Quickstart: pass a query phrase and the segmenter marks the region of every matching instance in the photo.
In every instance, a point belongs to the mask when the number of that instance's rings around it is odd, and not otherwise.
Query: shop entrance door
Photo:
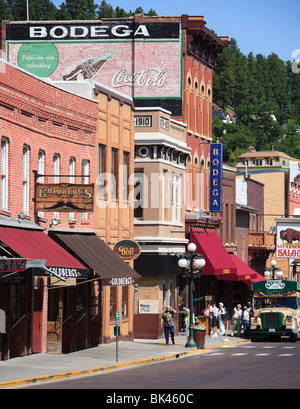
[[[17,276],[12,276],[3,279],[3,308],[7,317],[7,332],[2,336],[3,342],[3,359],[8,359],[12,357],[21,356],[29,354],[32,352],[32,341],[31,334],[30,319],[32,311],[30,302],[31,298],[30,273],[28,273],[28,281],[25,275],[26,274],[22,273]]]
[[[47,334],[47,353],[62,353],[62,330],[63,308],[63,289],[49,289],[48,294],[48,311]]]
[[[90,282],[90,346],[94,346],[102,343],[101,309],[101,294],[102,288],[100,280]]]

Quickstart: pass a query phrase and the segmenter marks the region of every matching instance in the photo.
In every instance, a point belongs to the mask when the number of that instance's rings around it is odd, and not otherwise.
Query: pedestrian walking
[[[241,328],[242,314],[243,312],[241,308],[241,304],[238,304],[237,307],[234,308],[233,317],[233,325],[232,329],[231,336],[234,336],[235,332],[235,329],[237,332],[237,336],[239,337],[241,333]]]
[[[219,314],[218,309],[215,302],[212,302],[211,314],[212,318],[212,337],[216,337],[218,336],[217,334],[218,316]]]
[[[174,333],[174,315],[176,314],[176,310],[175,310],[170,306],[168,305],[163,313],[162,312],[161,319],[161,325],[164,324],[164,332],[166,343],[167,344],[169,344],[169,332],[171,336],[172,343],[175,344]]]
[[[245,306],[244,308],[243,315],[243,324],[244,336],[245,338],[249,338],[250,336],[250,307]]]
[[[223,303],[221,302],[219,302],[219,307],[218,311],[219,323],[220,332],[219,335],[225,335],[225,327],[224,323],[226,315],[226,310]]]

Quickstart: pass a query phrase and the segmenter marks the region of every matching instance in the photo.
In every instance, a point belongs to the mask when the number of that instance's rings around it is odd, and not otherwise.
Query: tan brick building
[[[136,338],[156,338],[162,335],[162,328],[160,328],[160,316],[164,308],[168,305],[178,308],[178,275],[182,273],[178,265],[178,254],[185,251],[187,241],[185,237],[185,205],[186,167],[187,160],[190,150],[186,144],[186,125],[171,118],[171,113],[161,108],[140,108],[135,110],[135,187],[136,191],[135,202],[135,238],[140,244],[142,251],[141,256],[135,260],[135,269],[142,277],[139,283],[139,290],[136,297],[134,329]]]

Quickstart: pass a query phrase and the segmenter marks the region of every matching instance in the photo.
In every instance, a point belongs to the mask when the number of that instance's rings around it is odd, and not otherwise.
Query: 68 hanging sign
[[[218,143],[212,143],[210,149],[211,147],[210,155],[211,159],[210,176],[210,212],[222,212],[222,179],[223,171],[222,173],[223,155],[223,148],[222,144]]]

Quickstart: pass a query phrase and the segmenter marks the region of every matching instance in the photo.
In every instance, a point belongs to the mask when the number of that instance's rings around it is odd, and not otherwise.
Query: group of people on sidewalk
[[[216,302],[212,302],[209,307],[202,312],[204,316],[210,317],[210,323],[211,337],[217,337],[220,335],[226,335],[225,324],[226,320],[230,318],[230,316],[226,310],[223,303],[219,301],[219,308],[216,307]],[[246,339],[250,337],[250,320],[252,312],[251,304],[248,302],[243,311],[240,303],[234,309],[232,315],[232,321],[231,336],[237,335],[240,338],[242,327],[244,332],[243,335]],[[172,343],[175,344],[174,333],[174,317],[177,311],[168,305],[161,316],[161,326],[164,325],[164,333],[166,344],[169,344],[169,333],[171,336]],[[190,317],[190,309],[185,309],[185,326],[187,339],[189,337]],[[193,324],[195,324],[195,317],[193,313]],[[220,330],[219,335],[218,332],[218,326]]]
[[[237,335],[239,338],[241,335],[241,331],[243,327],[243,329],[245,338],[249,338],[250,334],[250,320],[252,312],[251,304],[248,302],[243,311],[240,303],[234,309],[232,315],[232,321],[231,336]],[[208,308],[207,315],[211,317],[211,337],[218,337],[217,329],[219,325],[220,332],[219,335],[226,335],[225,328],[225,320],[230,318],[222,302],[219,303],[219,308],[216,307],[216,303],[212,302],[211,306]]]

